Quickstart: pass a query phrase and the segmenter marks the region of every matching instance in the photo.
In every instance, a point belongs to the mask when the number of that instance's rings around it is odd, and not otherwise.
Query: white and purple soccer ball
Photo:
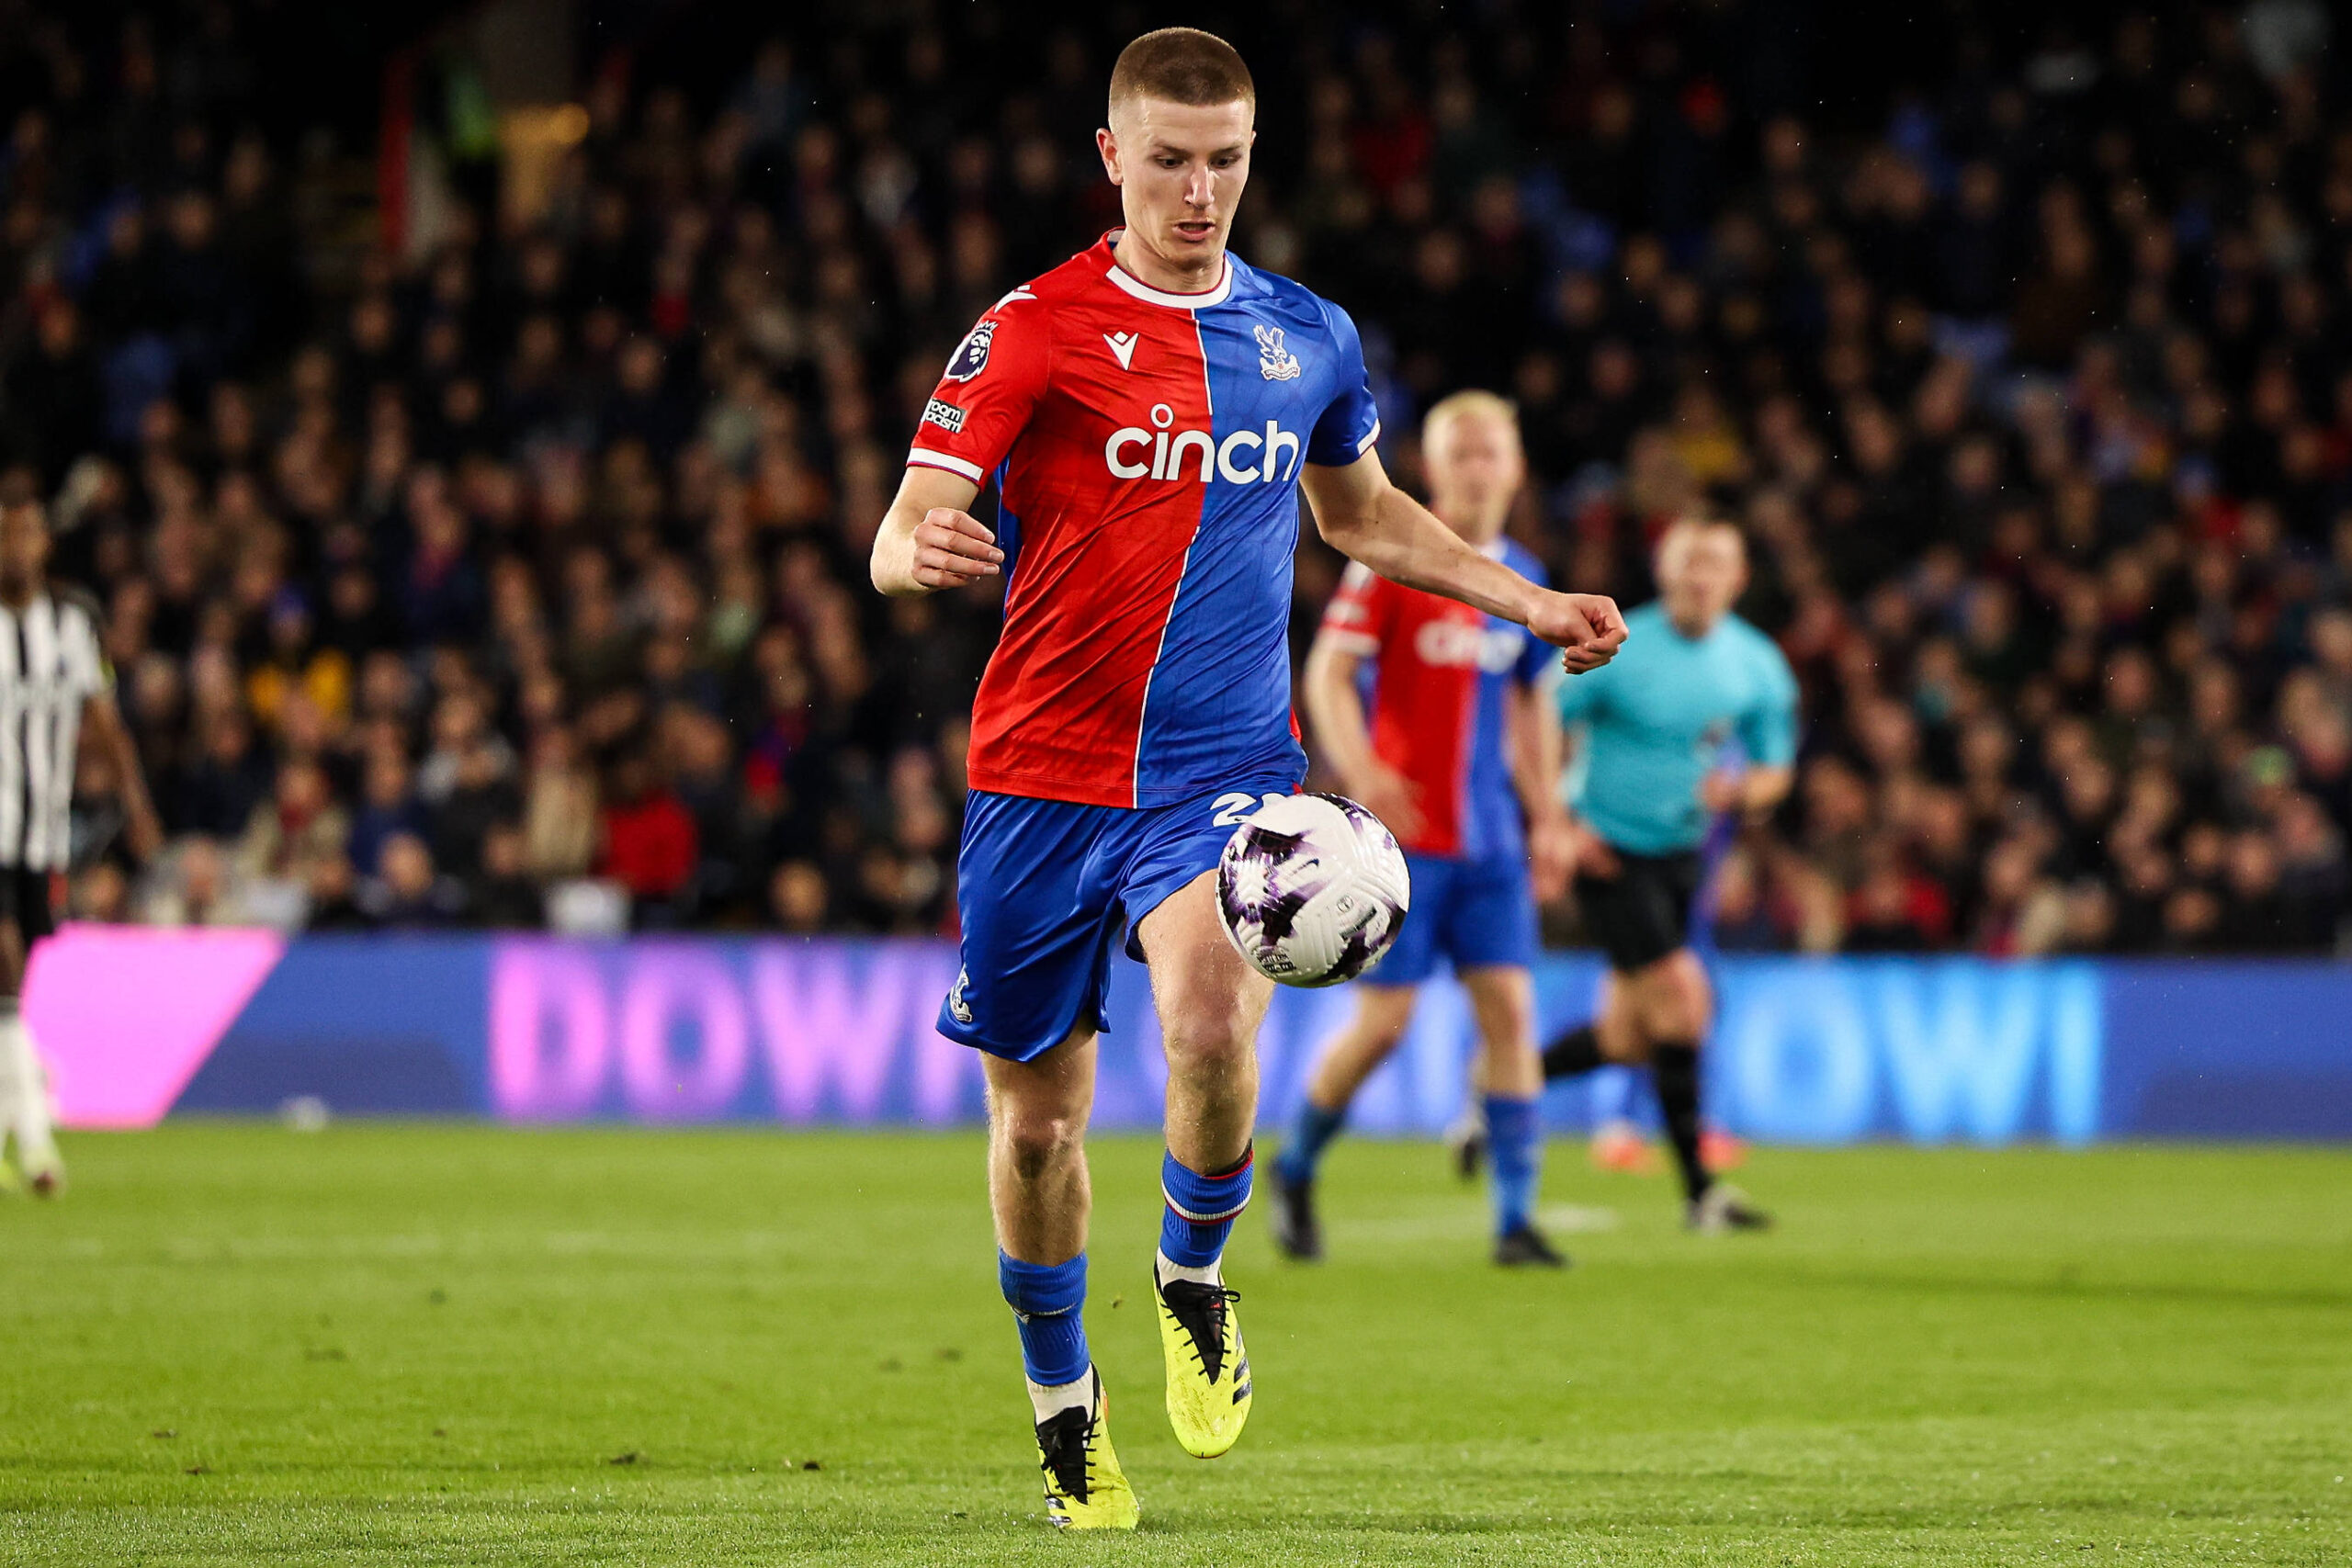
[[[1366,972],[1385,953],[1408,913],[1410,889],[1406,862],[1392,834],[1372,813],[1353,801],[1324,793],[1271,796],[1236,829],[1221,856],[1217,879],[1220,909],[1227,932],[1244,958],[1261,974],[1284,985],[1315,987],[1339,984]]]

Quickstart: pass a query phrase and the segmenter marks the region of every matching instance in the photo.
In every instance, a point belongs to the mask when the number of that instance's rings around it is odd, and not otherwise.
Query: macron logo
[[[1103,333],[1105,342],[1124,369],[1131,369],[1131,362],[1138,339],[1138,335],[1129,331],[1117,333]]]

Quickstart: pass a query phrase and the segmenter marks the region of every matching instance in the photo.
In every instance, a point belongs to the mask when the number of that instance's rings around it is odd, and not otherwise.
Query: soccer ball
[[[1409,889],[1406,862],[1391,832],[1370,812],[1353,801],[1323,793],[1271,796],[1236,829],[1222,854],[1217,876],[1220,910],[1227,935],[1245,959],[1261,973],[1282,984],[1314,987],[1340,984],[1373,967],[1392,942],[1408,909]]]

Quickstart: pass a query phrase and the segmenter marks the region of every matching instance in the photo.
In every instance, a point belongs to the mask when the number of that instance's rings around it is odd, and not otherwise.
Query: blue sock
[[[1507,1234],[1527,1224],[1532,1216],[1541,1163],[1541,1127],[1536,1100],[1488,1095],[1484,1102],[1488,1136],[1498,1234]]]
[[[1014,1259],[1000,1251],[1000,1280],[1003,1295],[1015,1313],[1026,1375],[1032,1382],[1049,1388],[1068,1384],[1083,1376],[1091,1361],[1082,1319],[1087,1268],[1084,1252],[1058,1265],[1032,1264]]]
[[[1595,1129],[1612,1122],[1633,1120],[1637,1075],[1628,1066],[1613,1064],[1592,1072],[1588,1077],[1589,1111],[1592,1125]]]
[[[1283,1179],[1295,1184],[1313,1180],[1323,1150],[1345,1125],[1346,1110],[1328,1111],[1303,1100],[1291,1135],[1275,1162]]]
[[[1171,1263],[1182,1268],[1206,1268],[1218,1261],[1235,1221],[1250,1196],[1253,1164],[1252,1152],[1246,1149],[1237,1168],[1213,1177],[1192,1171],[1170,1153],[1164,1154],[1162,1182],[1166,1203],[1159,1249]]]

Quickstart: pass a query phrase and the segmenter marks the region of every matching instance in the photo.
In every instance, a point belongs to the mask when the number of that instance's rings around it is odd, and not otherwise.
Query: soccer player
[[[1690,517],[1669,525],[1656,547],[1655,572],[1661,597],[1628,615],[1627,656],[1601,670],[1570,678],[1558,688],[1561,719],[1584,735],[1581,777],[1574,794],[1576,888],[1579,904],[1611,965],[1599,1016],[1550,1043],[1541,1058],[1546,1079],[1581,1075],[1611,1063],[1647,1063],[1686,1200],[1686,1224],[1700,1232],[1762,1228],[1770,1222],[1733,1187],[1711,1175],[1702,1156],[1700,1046],[1713,1021],[1708,974],[1690,946],[1690,920],[1702,879],[1701,848],[1714,816],[1763,820],[1789,793],[1794,762],[1796,682],[1784,657],[1766,635],[1731,611],[1747,581],[1744,539],[1731,524]],[[1726,751],[1736,739],[1746,765],[1726,767]]]
[[[1541,1149],[1537,1100],[1541,1089],[1530,968],[1537,948],[1535,891],[1528,871],[1531,838],[1555,895],[1566,880],[1568,827],[1557,795],[1561,731],[1549,686],[1556,671],[1550,649],[1518,625],[1447,598],[1389,582],[1354,565],[1329,607],[1306,665],[1304,696],[1317,736],[1343,791],[1382,817],[1408,852],[1413,907],[1389,953],[1358,987],[1354,1017],[1321,1051],[1292,1134],[1276,1161],[1275,1243],[1289,1257],[1310,1261],[1323,1255],[1314,1194],[1318,1163],[1361,1084],[1396,1050],[1409,1023],[1418,989],[1443,953],[1466,989],[1478,1027],[1498,1264],[1560,1267],[1564,1262],[1532,1222]],[[1462,391],[1442,400],[1425,417],[1422,446],[1434,512],[1471,545],[1540,581],[1541,566],[1500,534],[1525,470],[1516,415],[1510,403],[1489,392]],[[1369,723],[1359,682],[1369,665],[1374,682]]]
[[[1170,1422],[1188,1452],[1214,1458],[1238,1439],[1253,1386],[1220,1256],[1250,1191],[1258,1028],[1272,992],[1221,929],[1213,873],[1224,842],[1265,795],[1295,790],[1305,768],[1291,716],[1286,629],[1301,489],[1325,539],[1381,575],[1499,614],[1562,649],[1566,669],[1600,668],[1623,640],[1623,620],[1607,599],[1548,592],[1469,545],[1388,481],[1374,451],[1378,426],[1354,324],[1337,306],[1228,254],[1225,242],[1250,168],[1255,88],[1238,54],[1211,34],[1174,28],[1139,37],[1116,61],[1098,148],[1125,221],[1087,252],[1005,295],[957,347],[926,410],[871,561],[877,589],[905,595],[1003,579],[1004,626],[974,704],[958,889],[963,968],[939,1015],[942,1032],[984,1051],[990,1120],[989,1182],[1003,1293],[1015,1314],[1051,1519],[1069,1528],[1132,1528],[1137,1506],[1114,1457],[1082,1323],[1090,1195],[1083,1145],[1113,946],[1148,964],[1168,1064],[1163,1217],[1153,1276]],[[993,530],[967,510],[991,477],[999,497]]]
[[[33,1040],[20,1014],[19,998],[29,952],[54,930],[53,883],[69,863],[72,800],[81,728],[85,723],[114,773],[130,846],[142,860],[152,855],[162,840],[132,743],[112,696],[112,677],[101,649],[99,612],[81,595],[53,591],[45,578],[51,540],[45,513],[38,500],[16,495],[0,503],[0,1136],[13,1141],[17,1173],[35,1193],[47,1196],[62,1190],[66,1175],[51,1124],[47,1090]]]

